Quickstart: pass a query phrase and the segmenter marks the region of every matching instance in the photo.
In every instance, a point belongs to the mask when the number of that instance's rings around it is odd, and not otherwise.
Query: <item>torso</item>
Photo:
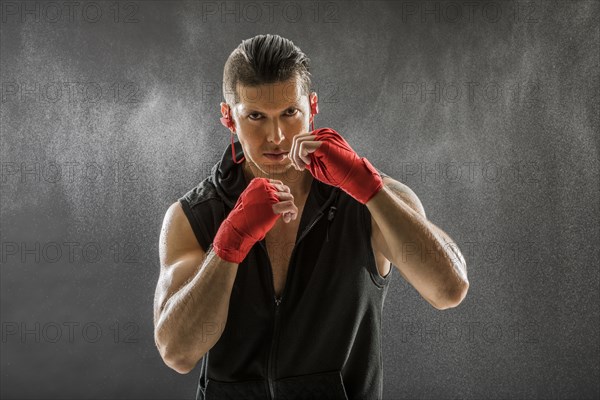
[[[308,196],[312,181],[308,180],[305,195],[300,198],[295,198],[295,204],[298,209],[298,214],[296,220],[291,220],[288,224],[284,222],[282,217],[279,218],[271,230],[265,235],[265,239],[267,250],[272,268],[274,289],[277,298],[281,298],[286,282],[289,263],[296,239],[305,203]],[[381,276],[385,276],[390,270],[390,263],[377,248],[372,238],[372,244],[377,268]],[[246,180],[246,185],[252,179],[248,171],[244,168],[244,176]],[[246,161],[243,166],[247,166]]]
[[[289,263],[298,232],[298,228],[302,215],[304,204],[298,206],[298,217],[286,224],[280,217],[274,226],[265,236],[266,245],[272,268],[275,293],[277,298],[281,298],[286,282]],[[377,268],[381,276],[385,276],[389,272],[391,267],[390,262],[373,246]]]
[[[274,226],[265,236],[266,245],[272,267],[274,287],[277,298],[280,298],[285,286],[290,258],[295,242],[302,213],[302,209],[299,208],[299,212],[297,218],[286,223],[280,217]]]

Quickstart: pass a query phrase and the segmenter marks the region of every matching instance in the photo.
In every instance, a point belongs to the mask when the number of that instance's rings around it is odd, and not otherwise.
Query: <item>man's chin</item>
[[[289,159],[288,162],[285,162],[273,164],[263,164],[262,163],[261,168],[263,172],[269,175],[279,175],[284,172],[288,171],[289,169],[293,169],[293,165]]]
[[[294,168],[293,164],[290,160],[286,158],[287,162],[283,162],[275,164],[260,164],[261,174],[263,174],[267,177],[273,179],[279,179],[283,177],[287,179],[296,179],[304,171],[299,171]]]

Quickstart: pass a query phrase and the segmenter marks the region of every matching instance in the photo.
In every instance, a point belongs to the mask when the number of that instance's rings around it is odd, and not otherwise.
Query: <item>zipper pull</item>
[[[331,206],[328,213],[328,220],[329,222],[327,226],[326,235],[326,242],[328,242],[328,236],[329,228],[330,224],[334,217],[336,208],[335,206]]]
[[[277,307],[279,306],[281,302],[281,298],[279,298],[275,297],[275,303]]]
[[[329,210],[328,216],[328,220],[331,221],[333,220],[336,208],[335,206],[331,206]]]

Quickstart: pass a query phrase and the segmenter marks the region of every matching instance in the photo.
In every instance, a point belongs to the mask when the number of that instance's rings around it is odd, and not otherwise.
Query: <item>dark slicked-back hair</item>
[[[223,93],[226,102],[232,107],[238,104],[240,100],[236,88],[238,81],[241,85],[253,87],[262,85],[287,81],[294,78],[299,78],[302,90],[301,95],[310,95],[311,75],[309,71],[310,59],[293,42],[278,35],[266,34],[268,35],[258,35],[252,38],[244,40],[230,55],[225,63],[223,79]]]

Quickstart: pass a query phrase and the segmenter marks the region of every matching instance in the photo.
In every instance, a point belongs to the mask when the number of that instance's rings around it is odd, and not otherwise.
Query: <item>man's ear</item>
[[[233,118],[232,111],[228,104],[223,102],[220,102],[222,118],[228,119],[228,124],[229,124],[228,128],[233,132],[235,132],[235,123]]]
[[[223,117],[228,117],[230,108],[227,103],[223,102],[221,102],[220,105],[221,109],[221,113]]]
[[[316,92],[312,92],[310,96],[309,97],[311,118],[309,122],[311,122],[314,117],[314,115],[318,114],[319,110],[318,109],[318,97]]]

